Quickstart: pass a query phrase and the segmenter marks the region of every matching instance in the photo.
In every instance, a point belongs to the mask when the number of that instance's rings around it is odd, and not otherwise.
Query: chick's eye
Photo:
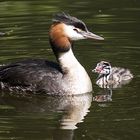
[[[76,28],[72,29],[77,32],[78,32],[80,31]]]
[[[103,65],[103,68],[107,68],[107,66],[105,65]]]

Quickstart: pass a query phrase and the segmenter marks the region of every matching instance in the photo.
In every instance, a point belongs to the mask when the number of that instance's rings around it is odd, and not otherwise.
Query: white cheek
[[[105,70],[103,70],[99,73],[103,74],[107,74],[108,72],[108,71],[104,69]]]
[[[67,36],[72,40],[76,40],[85,39],[82,35],[73,30],[75,28],[73,26],[69,25],[65,25],[64,27],[64,31],[66,35]]]

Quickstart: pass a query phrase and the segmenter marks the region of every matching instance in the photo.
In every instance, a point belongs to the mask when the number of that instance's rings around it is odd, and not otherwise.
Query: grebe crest
[[[84,22],[80,20],[75,17],[69,16],[71,15],[63,13],[59,13],[55,15],[53,19],[53,25],[51,26],[50,33],[50,42],[52,46],[52,48],[55,54],[57,53],[55,52],[65,52],[69,50],[71,48],[73,41],[78,40],[92,38],[90,39],[100,40],[104,40],[104,38],[94,34],[90,32],[89,32]]]

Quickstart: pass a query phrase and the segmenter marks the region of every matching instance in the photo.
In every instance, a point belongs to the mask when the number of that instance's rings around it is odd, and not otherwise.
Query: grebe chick
[[[5,91],[5,90],[17,92],[22,91],[34,93],[43,92],[43,93],[61,95],[71,95],[80,94],[92,91],[92,84],[90,79],[87,73],[82,65],[78,61],[75,57],[72,50],[73,41],[83,39],[88,39],[103,40],[103,38],[88,31],[88,30],[84,22],[76,18],[64,13],[59,13],[54,16],[52,27],[51,25],[49,34],[50,42],[53,51],[56,57],[57,63],[42,59],[34,59],[24,60],[0,67],[0,85],[1,90]]]
[[[99,75],[97,79],[96,84],[103,88],[106,87],[112,86],[110,87],[115,88],[121,87],[121,85],[127,84],[133,77],[133,76],[129,70],[124,68],[116,67],[111,67],[111,64],[110,63],[105,61],[100,61],[102,62],[97,63],[96,68],[91,71],[99,74]]]

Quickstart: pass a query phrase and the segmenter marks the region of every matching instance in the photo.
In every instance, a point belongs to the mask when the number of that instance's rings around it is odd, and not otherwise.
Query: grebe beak
[[[88,31],[86,32],[83,31],[82,34],[84,37],[88,39],[89,37],[89,39],[100,40],[104,40],[104,38],[93,33]]]

